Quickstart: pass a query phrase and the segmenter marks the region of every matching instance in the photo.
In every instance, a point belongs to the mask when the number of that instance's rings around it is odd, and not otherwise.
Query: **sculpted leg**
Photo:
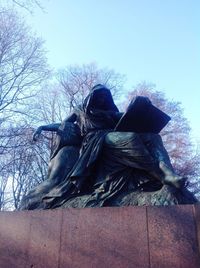
[[[171,163],[170,160],[169,156],[164,146],[161,138],[160,135],[156,134],[152,134],[146,133],[148,134],[141,134],[140,136],[150,153],[157,160],[159,164],[159,168],[161,172],[161,176],[160,177],[163,184],[167,184],[172,185],[177,188],[181,188],[185,183],[186,178],[184,178],[180,176],[175,173]]]
[[[162,160],[159,164],[159,166],[162,171],[164,175],[163,179],[163,183],[166,184],[172,185],[177,188],[182,188],[180,187],[184,186],[185,182],[186,182],[186,178],[180,176],[176,174],[175,173],[172,169],[170,169]]]
[[[152,177],[160,181],[164,184],[168,184],[172,185],[177,188],[179,188],[183,185],[184,179],[181,177],[175,174],[172,166],[167,152],[162,142],[161,137],[157,134],[153,134],[149,133],[145,134],[140,134],[129,132],[110,132],[106,137],[105,142],[105,146],[107,151],[107,155],[108,161],[113,162],[113,167],[117,162],[123,166],[127,166],[145,171]]]

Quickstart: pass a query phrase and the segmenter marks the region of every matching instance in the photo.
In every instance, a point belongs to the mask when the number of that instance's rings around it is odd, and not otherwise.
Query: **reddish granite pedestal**
[[[0,212],[0,268],[21,268],[25,267],[36,268],[72,268],[76,267],[87,268],[100,268],[113,267],[120,268],[147,267],[156,268],[160,267],[173,268],[200,268],[200,253],[199,249],[200,237],[200,206],[187,205],[183,206],[159,207],[140,207],[106,208],[68,209],[63,209],[44,211],[12,212]]]

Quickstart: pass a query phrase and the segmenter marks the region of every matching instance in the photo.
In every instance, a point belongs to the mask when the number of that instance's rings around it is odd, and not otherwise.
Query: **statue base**
[[[161,267],[186,268],[191,267],[195,268],[200,267],[200,205],[173,205],[175,206],[157,207],[150,206],[144,207],[125,207],[117,208],[113,207],[97,208],[73,209],[40,210],[16,212],[0,212],[0,267],[5,268],[20,268],[25,267],[40,268],[64,268],[68,267],[72,268],[77,267],[85,268],[116,267],[120,268],[147,267],[156,268]]]

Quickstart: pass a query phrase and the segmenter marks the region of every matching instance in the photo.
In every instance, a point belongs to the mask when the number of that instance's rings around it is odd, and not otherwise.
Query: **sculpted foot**
[[[183,177],[180,176],[174,173],[165,163],[161,161],[159,164],[160,169],[161,169],[164,174],[163,184],[164,182],[164,184],[168,184],[173,186],[177,188],[181,188],[185,185],[187,178]]]

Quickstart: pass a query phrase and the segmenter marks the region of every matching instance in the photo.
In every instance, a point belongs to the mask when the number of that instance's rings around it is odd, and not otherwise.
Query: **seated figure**
[[[41,207],[45,209],[66,206],[67,202],[82,196],[88,196],[81,203],[80,207],[103,206],[109,206],[120,194],[143,189],[157,190],[161,189],[163,185],[169,185],[175,189],[179,189],[185,184],[185,179],[175,174],[168,155],[163,145],[160,135],[153,133],[144,133],[117,131],[115,130],[116,126],[123,115],[115,105],[110,91],[104,85],[95,85],[85,100],[83,106],[77,109],[65,120],[65,124],[70,124],[80,130],[79,143],[75,144],[78,152],[74,158],[74,163],[70,162],[69,149],[72,144],[74,149],[74,144],[69,142],[66,147],[58,146],[50,162],[49,179],[54,182],[48,186],[48,190],[42,192],[42,188],[38,188],[42,193]],[[51,130],[50,127],[43,126],[36,131],[34,138],[35,140],[42,130]],[[25,205],[23,209],[32,209]],[[66,135],[71,136],[69,132],[65,131]]]
[[[127,190],[128,185],[140,185],[144,179],[136,179],[134,175],[139,171],[146,179],[154,182],[159,185],[169,184],[178,189],[183,183],[183,178],[177,176],[174,172],[167,153],[163,145],[161,138],[158,134],[114,131],[116,126],[123,114],[119,112],[108,89],[101,85],[96,85],[85,99],[82,109],[76,111],[67,119],[72,122],[76,122],[80,129],[83,140],[78,160],[66,178],[56,187],[45,196],[43,200],[46,204],[46,208],[51,208],[60,206],[69,199],[73,198],[76,196],[90,192],[92,199],[88,198],[88,202],[84,206],[101,206],[106,205],[106,202],[121,192]]]

